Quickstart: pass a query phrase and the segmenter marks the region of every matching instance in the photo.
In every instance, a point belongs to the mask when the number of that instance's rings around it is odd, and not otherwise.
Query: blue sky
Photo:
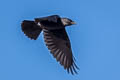
[[[119,6],[120,1],[118,0],[18,0],[20,1],[14,0],[1,0],[0,3],[0,80],[120,80],[120,4]],[[44,43],[43,36],[41,33],[40,37],[36,41],[28,39],[23,33],[21,30],[21,22],[25,19],[29,19],[31,20],[37,17],[52,15],[53,14],[57,14],[63,17],[68,17],[75,21],[78,24],[70,27],[67,27],[66,29],[70,38],[73,51],[75,57],[77,61],[76,62],[79,67],[80,67],[79,74],[74,76],[70,75],[72,74],[67,74],[67,73],[56,61],[49,52]]]

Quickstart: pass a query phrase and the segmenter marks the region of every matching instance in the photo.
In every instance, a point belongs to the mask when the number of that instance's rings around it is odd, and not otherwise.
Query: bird
[[[74,56],[73,55],[71,46],[70,41],[65,28],[66,26],[70,26],[76,24],[75,22],[70,19],[65,17],[61,17],[58,15],[51,15],[49,16],[37,18],[34,18],[34,20],[23,20],[21,24],[21,28],[25,35],[29,38],[33,40],[36,40],[42,31],[43,31],[44,39],[46,45],[48,49],[53,56],[55,59],[56,57],[56,61],[60,63],[68,73],[69,73],[73,74],[71,75],[78,74],[77,70],[79,70],[79,69],[75,62],[76,61]]]

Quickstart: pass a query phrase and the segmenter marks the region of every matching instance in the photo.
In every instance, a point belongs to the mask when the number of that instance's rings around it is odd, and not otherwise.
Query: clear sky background
[[[118,0],[0,0],[0,80],[120,80],[120,1]],[[31,20],[37,17],[52,15],[53,14],[57,14],[63,17],[68,17],[75,21],[76,21],[77,25],[71,26],[66,28],[71,41],[72,49],[75,57],[77,61],[76,62],[80,69],[78,75],[72,76],[71,74],[67,74],[67,72],[60,66],[49,52],[44,43],[43,37],[42,33],[39,38],[35,41],[30,39],[25,36],[21,30],[21,22],[25,19]]]

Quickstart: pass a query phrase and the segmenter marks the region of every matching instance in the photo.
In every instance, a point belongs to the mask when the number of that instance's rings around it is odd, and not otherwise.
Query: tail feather
[[[39,28],[41,27],[37,25],[34,21],[24,20],[21,25],[22,30],[26,36],[27,36],[32,39],[36,40],[40,34],[42,30],[42,28]]]

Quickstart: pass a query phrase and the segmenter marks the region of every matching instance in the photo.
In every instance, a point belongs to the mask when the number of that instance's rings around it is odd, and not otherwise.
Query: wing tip
[[[72,65],[70,65],[67,69],[66,67],[68,74],[71,73],[73,75],[78,74],[78,70],[80,70],[78,66],[76,65],[74,61],[73,60]]]

